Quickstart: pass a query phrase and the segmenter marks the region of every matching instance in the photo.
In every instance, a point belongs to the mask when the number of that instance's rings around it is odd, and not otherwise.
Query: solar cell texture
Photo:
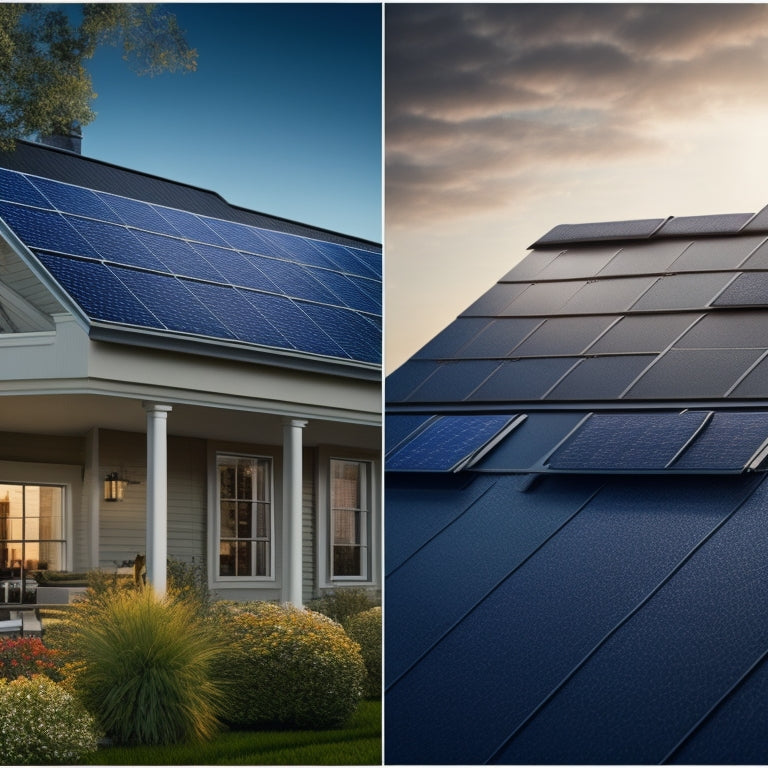
[[[357,362],[379,364],[381,357],[381,257],[372,250],[326,242],[214,218],[3,169],[0,173],[0,215],[26,246],[39,254],[44,266],[92,320],[230,341]]]
[[[510,423],[512,417],[508,415],[464,415],[460,416],[444,416],[434,421],[387,457],[386,466],[389,471],[442,472],[452,471],[484,446]]]

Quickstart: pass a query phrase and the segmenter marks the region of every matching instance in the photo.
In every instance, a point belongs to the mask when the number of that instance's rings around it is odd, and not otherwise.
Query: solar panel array
[[[530,254],[387,380],[388,403],[462,403],[487,405],[512,402],[657,401],[735,400],[755,398],[762,389],[768,352],[768,244],[766,235],[746,231],[728,235],[662,237],[670,222],[649,239],[563,244],[563,248],[539,248]],[[682,222],[677,228],[689,234],[697,229],[697,222]],[[749,217],[738,215],[741,223]]]
[[[382,266],[379,252],[226,221],[0,168],[0,216],[92,321],[223,340],[349,361],[378,364],[381,359]]]

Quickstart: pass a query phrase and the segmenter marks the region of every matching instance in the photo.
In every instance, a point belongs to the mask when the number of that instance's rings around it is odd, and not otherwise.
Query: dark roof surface
[[[381,361],[381,248],[361,241],[231,207],[219,195],[42,146],[20,143],[15,153],[0,158],[0,217],[56,284],[77,305],[91,325],[92,335],[108,333],[116,340],[121,332],[141,331],[131,342],[173,338],[175,342],[205,341],[205,352],[243,356],[256,349],[263,360],[291,366],[314,361],[329,371],[354,367],[375,370]]]
[[[768,689],[768,626],[765,519],[768,410],[768,217],[761,213],[559,226],[539,240],[527,257],[386,381],[386,431],[386,762],[414,764],[526,764],[767,763],[768,743],[764,737]]]

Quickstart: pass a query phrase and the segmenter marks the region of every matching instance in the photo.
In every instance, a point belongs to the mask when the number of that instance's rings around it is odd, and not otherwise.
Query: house
[[[531,252],[426,346],[386,379],[386,763],[391,764],[631,764],[664,763],[727,764],[768,762],[768,599],[768,208],[758,213],[559,225],[531,246]]]
[[[58,571],[114,570],[146,554],[148,578],[160,592],[166,587],[166,557],[206,565],[210,587],[222,598],[280,600],[300,604],[328,590],[351,586],[380,591],[381,297],[381,246],[231,205],[215,193],[85,157],[80,152],[20,140],[13,152],[0,155],[0,579],[46,568]]]

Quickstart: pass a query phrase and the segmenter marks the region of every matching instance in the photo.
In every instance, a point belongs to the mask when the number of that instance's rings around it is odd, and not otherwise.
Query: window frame
[[[276,543],[277,534],[275,508],[277,503],[275,495],[275,457],[267,453],[255,453],[232,450],[218,450],[214,451],[213,470],[214,481],[212,490],[213,510],[213,523],[211,533],[213,567],[211,573],[212,582],[222,587],[252,586],[263,583],[273,586],[277,580]],[[221,575],[220,550],[222,541],[221,530],[221,520],[222,506],[219,468],[223,459],[265,460],[268,464],[269,482],[269,512],[268,516],[269,522],[269,566],[267,575]],[[252,546],[257,538],[248,539]]]
[[[317,581],[319,588],[329,588],[353,586],[372,587],[378,585],[381,532],[380,520],[381,510],[379,495],[380,482],[379,471],[380,462],[378,456],[365,451],[358,451],[351,449],[320,447],[318,451],[317,472],[317,540],[316,544],[317,558]],[[365,557],[362,570],[364,575],[346,576],[334,576],[333,571],[333,535],[331,495],[332,472],[330,463],[334,460],[354,462],[365,466],[367,511],[364,526],[366,532]]]

